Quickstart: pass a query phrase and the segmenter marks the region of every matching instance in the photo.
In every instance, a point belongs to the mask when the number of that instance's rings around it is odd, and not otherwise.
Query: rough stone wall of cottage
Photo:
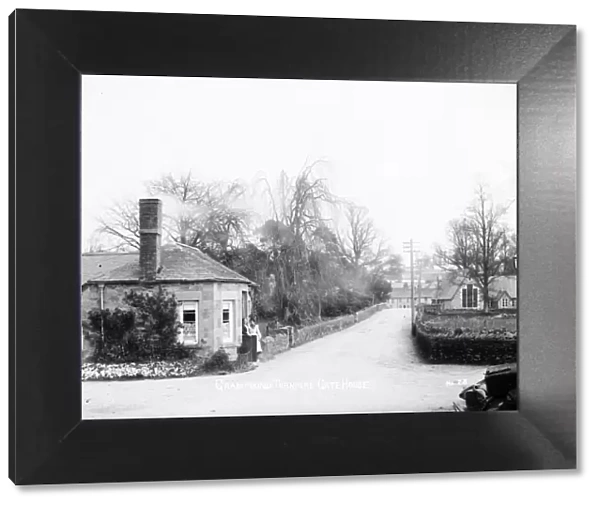
[[[214,283],[190,283],[170,284],[162,286],[164,290],[175,295],[179,301],[192,300],[198,302],[199,312],[198,316],[199,320],[199,339],[198,348],[206,347],[209,350],[215,350],[215,335],[214,328],[215,314],[214,291],[213,289]],[[136,285],[125,285],[111,284],[105,285],[104,294],[104,303],[106,308],[111,309],[122,307],[124,294],[131,290],[145,292],[158,290],[158,286],[152,287],[147,287]]]
[[[81,317],[83,322],[87,319],[87,315],[89,311],[95,308],[100,308],[100,301],[99,292],[98,286],[93,285],[89,285],[82,288],[81,307]]]
[[[242,344],[242,293],[249,290],[247,285],[240,283],[207,283],[198,283],[164,284],[163,288],[174,294],[179,301],[191,300],[198,301],[199,313],[199,340],[198,347],[213,351],[221,347],[225,349],[232,359],[237,356],[237,348]],[[127,284],[106,284],[104,288],[104,307],[108,309],[114,309],[122,306],[125,293],[131,290],[140,291],[157,291],[159,286],[149,287]],[[93,308],[100,308],[100,288],[96,285],[89,285],[82,290],[82,319],[87,318],[87,312]],[[223,300],[231,300],[233,304],[232,324],[234,327],[233,338],[232,342],[225,342],[222,321],[222,304]]]

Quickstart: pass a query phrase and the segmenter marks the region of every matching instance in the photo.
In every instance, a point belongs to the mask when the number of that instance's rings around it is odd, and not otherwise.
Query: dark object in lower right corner
[[[505,365],[492,366],[487,369],[482,380],[462,390],[459,396],[465,402],[462,408],[455,402],[455,411],[512,411],[517,410],[518,399],[517,384],[517,368],[516,364],[503,364]]]
[[[488,395],[492,397],[505,397],[511,391],[517,388],[517,364],[504,364],[502,365],[492,366],[487,369],[485,375],[485,382]]]

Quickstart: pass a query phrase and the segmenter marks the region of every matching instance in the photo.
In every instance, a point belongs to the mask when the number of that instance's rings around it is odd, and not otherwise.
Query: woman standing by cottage
[[[257,346],[257,354],[261,354],[262,352],[261,339],[262,338],[261,333],[259,327],[254,318],[251,318],[249,323],[248,330],[249,335],[254,336],[256,336]]]

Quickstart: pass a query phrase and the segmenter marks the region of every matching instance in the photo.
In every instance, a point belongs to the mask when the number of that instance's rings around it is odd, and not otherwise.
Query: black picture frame
[[[108,482],[490,471],[576,468],[576,27],[568,25],[503,24],[33,10],[16,10],[9,16],[10,198],[10,398],[10,479],[17,484]],[[516,83],[518,95],[519,376],[520,403],[518,412],[391,414],[81,421],[80,290],[81,74],[242,77],[251,78]]]

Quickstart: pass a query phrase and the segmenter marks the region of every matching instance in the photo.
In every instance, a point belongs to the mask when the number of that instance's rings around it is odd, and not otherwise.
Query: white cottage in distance
[[[454,279],[450,277],[441,281],[437,297],[433,300],[433,304],[439,305],[442,309],[465,309],[484,310],[483,292],[480,286],[474,281],[466,277],[461,277]],[[495,278],[491,281],[488,288],[489,302],[490,309],[516,309],[517,305],[517,275],[503,275]]]
[[[474,281],[466,277],[443,272],[437,272],[434,280],[427,279],[422,280],[420,288],[416,279],[413,296],[415,305],[420,303],[436,305],[443,309],[462,309],[483,310],[484,305],[481,287]],[[490,309],[513,309],[517,307],[517,275],[502,275],[492,280],[489,287]],[[392,283],[391,307],[402,308],[411,308],[411,289],[410,280]]]

